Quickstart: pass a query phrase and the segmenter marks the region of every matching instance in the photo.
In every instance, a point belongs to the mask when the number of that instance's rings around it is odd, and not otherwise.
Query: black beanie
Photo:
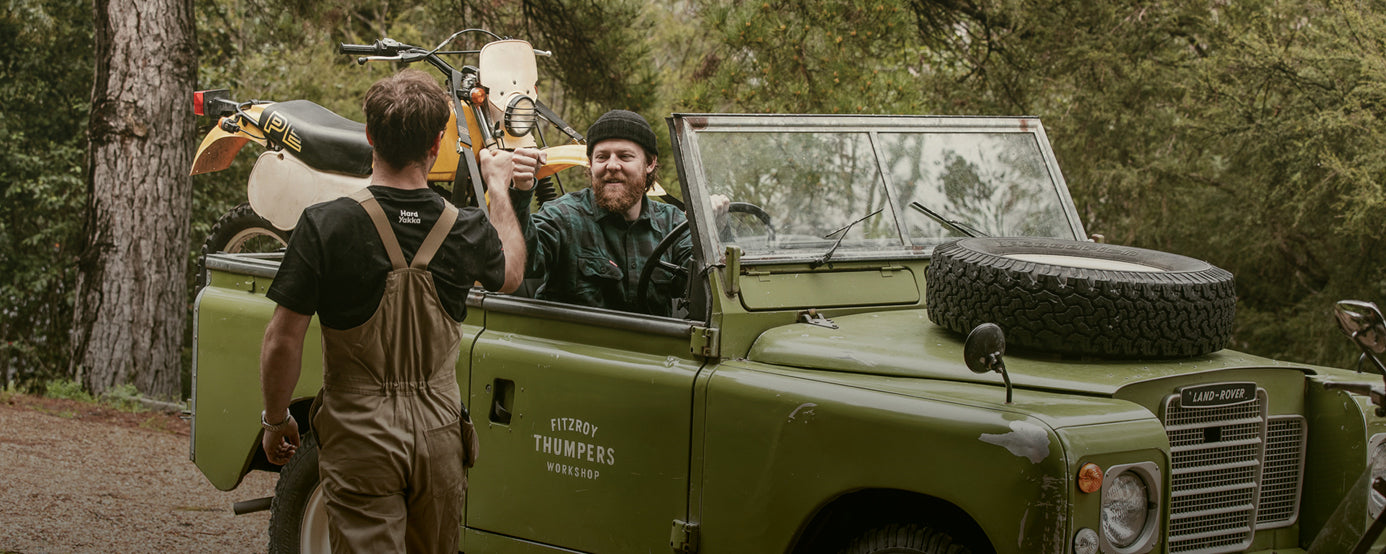
[[[596,122],[592,124],[587,133],[587,155],[590,160],[595,145],[605,139],[625,139],[634,142],[642,147],[650,157],[658,156],[658,151],[655,134],[650,126],[642,116],[634,112],[618,109],[609,111],[598,118]]]

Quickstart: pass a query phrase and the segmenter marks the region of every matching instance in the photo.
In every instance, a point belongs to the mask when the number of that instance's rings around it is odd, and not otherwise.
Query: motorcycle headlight
[[[503,118],[506,131],[512,136],[519,137],[528,134],[535,126],[537,119],[537,113],[534,100],[522,94],[515,94],[508,103]]]
[[[1157,466],[1149,462],[1115,466],[1109,469],[1103,481],[1101,508],[1101,536],[1105,544],[1103,550],[1123,554],[1134,554],[1149,551],[1154,543],[1160,511],[1161,483]]]
[[[1370,437],[1368,444],[1368,465],[1371,473],[1368,489],[1368,507],[1370,517],[1374,518],[1378,517],[1386,506],[1386,498],[1372,488],[1370,484],[1379,478],[1386,478],[1386,433],[1379,433]]]

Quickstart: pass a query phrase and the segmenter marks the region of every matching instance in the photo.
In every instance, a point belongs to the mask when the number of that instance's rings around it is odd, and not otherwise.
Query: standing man
[[[523,238],[506,195],[493,195],[489,224],[479,208],[455,209],[427,186],[426,175],[437,156],[449,112],[447,95],[435,81],[418,70],[405,70],[372,85],[364,101],[367,136],[374,148],[371,186],[351,196],[308,207],[300,218],[267,296],[279,304],[266,331],[261,357],[263,447],[271,463],[285,464],[300,444],[299,425],[287,410],[298,379],[305,333],[313,314],[318,314],[322,335],[324,385],[312,426],[320,445],[319,464],[334,552],[456,552],[464,487],[461,400],[455,372],[468,290],[477,281],[489,290],[512,291],[521,283],[525,256]],[[511,162],[508,152],[485,152],[481,158],[485,178],[493,187],[509,185],[513,177],[529,183],[534,165],[527,159]]]
[[[647,259],[668,232],[685,221],[685,214],[671,205],[649,200],[645,193],[653,186],[658,165],[658,149],[654,132],[641,115],[625,110],[611,110],[600,117],[587,132],[587,153],[590,164],[590,187],[546,203],[537,214],[529,215],[533,181],[516,182],[510,193],[529,253],[528,277],[544,279],[536,294],[537,298],[589,306],[667,316],[672,314],[672,299],[684,294],[662,269],[655,270],[650,300],[636,298],[636,286]],[[692,256],[691,238],[685,238],[665,253],[665,260],[681,266]],[[515,168],[540,163],[540,152],[523,148],[514,153]],[[727,199],[718,195],[711,200],[719,216],[726,211]]]

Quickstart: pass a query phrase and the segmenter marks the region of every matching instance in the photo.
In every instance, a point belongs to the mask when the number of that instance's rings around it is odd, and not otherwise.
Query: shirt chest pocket
[[[583,280],[598,283],[608,283],[619,282],[626,274],[608,258],[603,256],[579,256],[578,261],[578,269]]]

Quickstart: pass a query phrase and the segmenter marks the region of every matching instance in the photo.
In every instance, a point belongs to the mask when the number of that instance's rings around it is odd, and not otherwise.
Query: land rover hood
[[[932,324],[923,309],[859,314],[830,318],[837,328],[807,323],[798,323],[770,329],[757,338],[748,356],[752,361],[793,367],[886,376],[910,377],[998,384],[1002,378],[995,374],[975,375],[964,365],[962,336]],[[1280,368],[1288,370],[1310,372],[1309,368],[1226,350],[1199,357],[1157,360],[1121,360],[1069,357],[1014,350],[1007,352],[1005,359],[1010,377],[1017,388],[1078,391],[1109,396],[1127,384],[1179,375],[1239,368]]]

